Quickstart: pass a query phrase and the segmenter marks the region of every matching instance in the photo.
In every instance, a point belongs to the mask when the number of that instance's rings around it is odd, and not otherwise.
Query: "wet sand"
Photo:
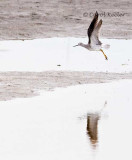
[[[132,38],[132,27],[131,29],[132,23],[132,0],[116,0],[112,1],[102,0],[89,1],[83,0],[56,0],[52,1],[46,0],[29,0],[31,1],[23,0],[0,0],[0,40],[19,39],[30,39],[52,37],[87,37],[86,31],[96,10],[99,12],[100,16],[103,20],[103,23],[101,35],[104,38],[120,38],[127,39]]]
[[[0,101],[9,100],[15,98],[24,98],[39,95],[40,91],[42,90],[53,91],[55,88],[60,87],[65,87],[83,84],[103,83],[115,81],[114,80],[128,79],[132,79],[132,73],[123,74],[113,73],[104,73],[84,72],[70,72],[64,71],[66,72],[54,71],[48,71],[46,72],[6,72],[0,73]]]

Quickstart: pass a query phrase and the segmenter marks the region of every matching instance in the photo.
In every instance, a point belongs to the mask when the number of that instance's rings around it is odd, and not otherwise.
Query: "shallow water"
[[[131,46],[132,40],[128,40],[102,39],[102,42],[111,46],[109,50],[104,50],[108,58],[108,61],[106,61],[102,53],[97,51],[93,52],[89,51],[84,48],[80,47],[72,47],[80,42],[87,43],[87,38],[74,38],[71,37],[67,38],[56,38],[42,39],[23,41],[4,41],[0,43],[0,71],[31,71],[36,72],[54,70],[60,70],[79,71],[83,71],[106,72],[114,72],[118,73],[132,72],[132,56],[131,52],[132,48]]]
[[[132,129],[131,125],[132,119],[132,101],[131,97],[132,93],[132,80],[123,80],[111,83],[101,84],[93,84],[71,87],[63,89],[59,89],[59,88],[52,92],[42,92],[40,96],[34,98],[24,99],[17,99],[5,102],[0,102],[0,158],[4,160],[7,159],[44,159],[53,160],[71,159],[84,160],[88,159],[95,160],[128,159],[132,159],[131,150],[132,137],[131,139]]]

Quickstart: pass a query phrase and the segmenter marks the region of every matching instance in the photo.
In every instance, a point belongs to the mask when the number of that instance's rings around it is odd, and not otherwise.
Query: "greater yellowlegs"
[[[79,46],[83,47],[91,51],[101,51],[105,57],[106,60],[108,60],[108,59],[102,48],[109,48],[109,45],[103,45],[99,39],[99,33],[102,23],[102,18],[98,23],[98,12],[96,11],[95,15],[87,31],[88,37],[89,41],[88,39],[88,44],[78,43],[79,44],[74,46],[74,47]]]

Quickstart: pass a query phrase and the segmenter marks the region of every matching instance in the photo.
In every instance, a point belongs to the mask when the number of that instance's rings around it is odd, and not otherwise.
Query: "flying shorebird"
[[[85,48],[91,51],[101,51],[105,57],[106,60],[108,60],[108,59],[103,50],[101,49],[103,48],[107,48],[110,46],[108,45],[102,45],[101,41],[99,39],[99,33],[102,23],[102,18],[98,23],[98,12],[96,11],[95,15],[87,31],[89,42],[88,40],[88,44],[78,43],[79,44],[72,47],[80,46]]]

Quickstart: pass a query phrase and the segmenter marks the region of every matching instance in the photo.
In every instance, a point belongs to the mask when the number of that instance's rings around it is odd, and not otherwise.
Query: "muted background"
[[[101,34],[102,38],[119,38],[128,39],[132,38],[132,0],[113,0],[109,1],[105,0],[93,0],[95,1],[89,0],[56,0],[52,1],[48,0],[0,0],[0,40],[19,39],[30,39],[52,37],[85,37],[87,36],[86,32],[96,10],[99,12],[100,16],[103,20],[102,30]]]

